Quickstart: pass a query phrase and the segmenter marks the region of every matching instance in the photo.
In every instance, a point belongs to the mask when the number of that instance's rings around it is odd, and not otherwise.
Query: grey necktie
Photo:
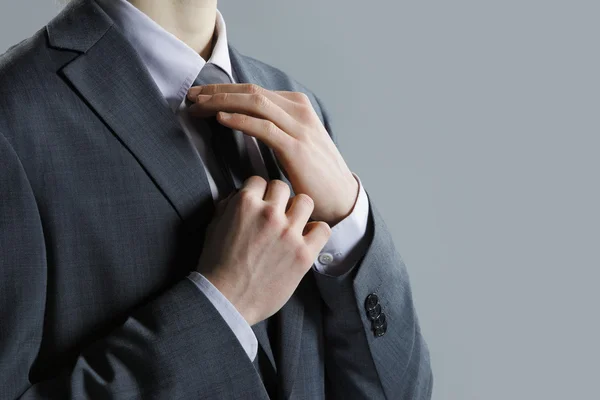
[[[247,153],[242,132],[225,127],[218,122],[214,116],[206,119],[211,131],[210,140],[213,151],[219,163],[222,175],[225,179],[227,187],[223,197],[227,195],[230,191],[239,188],[245,179],[252,175],[252,165]],[[271,399],[277,398],[277,373],[265,351],[269,351],[269,355],[273,356],[270,340],[270,329],[271,325],[269,320],[264,320],[251,327],[256,335],[262,337],[266,350],[260,345],[253,363],[264,384]],[[217,66],[211,63],[206,63],[195,80],[192,86],[222,83],[233,83],[227,73]],[[276,166],[267,164],[271,174],[275,170]],[[274,163],[271,159],[265,157],[265,162]],[[265,146],[262,142],[258,141],[259,146]],[[261,151],[265,152],[267,148],[261,147]]]
[[[227,186],[222,196],[223,198],[232,191],[239,188],[246,178],[252,175],[252,165],[247,153],[242,132],[225,127],[216,120],[216,117],[210,117],[205,119],[211,129],[210,142],[212,149],[220,167],[222,176],[225,180]],[[227,73],[213,63],[206,63],[195,80],[193,86],[223,83],[232,83]]]

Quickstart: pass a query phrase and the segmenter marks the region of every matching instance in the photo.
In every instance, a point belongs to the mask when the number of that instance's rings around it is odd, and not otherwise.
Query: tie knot
[[[222,69],[216,65],[212,63],[206,63],[201,70],[192,84],[192,86],[202,86],[210,84],[227,83],[232,83],[232,82],[228,74]],[[186,96],[185,103],[188,106],[192,105],[192,103]]]
[[[216,65],[212,63],[206,63],[203,67],[193,83],[193,86],[198,86],[211,84],[226,83],[232,83],[232,82],[228,74],[222,69]]]

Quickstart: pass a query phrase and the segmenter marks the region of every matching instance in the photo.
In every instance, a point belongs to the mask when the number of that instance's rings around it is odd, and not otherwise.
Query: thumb
[[[233,190],[225,197],[219,200],[216,205],[215,214],[220,215],[222,215],[225,210],[231,199],[237,192],[236,190]]]
[[[303,236],[306,242],[313,247],[313,248],[317,253],[319,251],[325,246],[331,235],[331,228],[326,222],[322,221],[309,221],[305,226],[303,230]]]

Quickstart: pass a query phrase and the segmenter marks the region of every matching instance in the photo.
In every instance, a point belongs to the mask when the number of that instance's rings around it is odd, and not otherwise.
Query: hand
[[[194,103],[189,110],[191,114],[201,117],[217,116],[217,121],[230,128],[241,131],[262,141],[273,150],[296,194],[303,193],[309,195],[314,201],[312,219],[325,221],[332,227],[350,214],[358,196],[359,186],[305,94],[299,92],[271,91],[253,84],[216,84],[193,87],[188,91],[188,98]],[[227,119],[226,113],[234,113]]]
[[[281,309],[296,289],[304,275],[308,272],[318,254],[328,241],[332,231],[324,221],[307,222],[314,206],[312,199],[307,194],[298,194],[290,199],[290,187],[281,180],[268,181],[257,175],[248,178],[240,189],[217,203],[213,220],[209,223],[197,269],[232,303],[249,324],[253,325],[271,316]]]

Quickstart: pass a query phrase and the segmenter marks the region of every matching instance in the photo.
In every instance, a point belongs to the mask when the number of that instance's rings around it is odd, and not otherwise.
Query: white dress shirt
[[[192,123],[185,102],[186,95],[196,77],[207,62],[213,63],[225,71],[234,83],[228,48],[225,23],[222,15],[217,9],[216,24],[217,40],[209,60],[205,61],[197,52],[125,0],[95,0],[114,21],[116,26],[137,51],[155,83],[164,97],[165,103],[177,116],[185,132],[196,149],[205,168],[213,197],[217,202],[222,196],[215,182],[214,175],[220,173],[214,156],[209,145],[197,129],[198,121]],[[335,276],[340,275],[350,270],[365,252],[365,236],[369,210],[368,200],[360,179],[353,173],[359,184],[359,194],[351,214],[334,226],[330,238],[315,261],[313,267],[317,272]],[[252,361],[256,356],[258,343],[253,331],[248,323],[227,298],[201,274],[194,271],[188,277],[204,294],[219,312],[238,339]],[[268,180],[267,170],[255,138],[244,134],[245,144],[254,169],[253,173]]]

